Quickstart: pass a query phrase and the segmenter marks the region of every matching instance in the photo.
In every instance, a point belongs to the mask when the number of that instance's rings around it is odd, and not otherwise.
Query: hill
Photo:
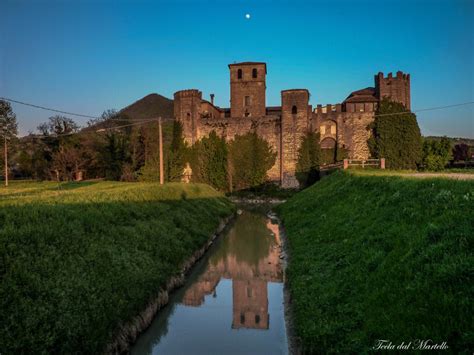
[[[452,145],[453,146],[457,144],[466,144],[470,146],[474,146],[474,139],[472,138],[452,137],[447,137],[450,141]],[[439,140],[443,138],[444,137],[438,136],[426,136],[425,139],[430,140]]]
[[[158,117],[160,116],[164,118],[173,118],[173,100],[167,98],[158,94],[154,93],[146,96],[121,110],[120,113],[128,116],[133,119],[144,119]]]
[[[472,281],[474,213],[474,183],[470,181],[456,181],[445,179],[419,179],[391,176],[367,176],[338,172],[295,195],[278,209],[286,230],[290,257],[287,272],[292,311],[296,334],[301,340],[302,353],[318,353],[323,349],[325,353],[371,353],[377,339],[387,339],[396,345],[426,338],[439,345],[446,341],[451,353],[472,352],[473,346],[472,312],[471,305],[474,289]]]

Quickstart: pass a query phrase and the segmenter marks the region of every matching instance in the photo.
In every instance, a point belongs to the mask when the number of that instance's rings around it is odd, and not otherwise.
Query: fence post
[[[385,158],[381,158],[380,161],[380,169],[385,169]]]
[[[348,159],[344,159],[343,162],[343,168],[344,170],[348,169],[349,166]]]

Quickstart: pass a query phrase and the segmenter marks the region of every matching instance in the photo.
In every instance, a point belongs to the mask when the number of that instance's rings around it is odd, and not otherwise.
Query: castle
[[[276,162],[268,172],[269,179],[280,183],[282,187],[297,187],[298,183],[295,176],[298,149],[304,135],[308,132],[319,132],[321,148],[327,150],[344,149],[350,159],[368,159],[370,154],[367,143],[370,133],[368,126],[373,120],[379,102],[384,96],[402,104],[410,110],[410,75],[399,71],[394,76],[390,73],[386,78],[380,71],[375,77],[375,86],[352,92],[343,102],[338,104],[318,105],[314,108],[309,104],[310,94],[307,89],[290,89],[281,91],[281,106],[266,107],[266,85],[267,65],[262,62],[229,63],[230,79],[230,108],[220,108],[214,104],[214,95],[210,94],[210,101],[204,100],[201,91],[193,89],[179,91],[174,94],[174,117],[182,123],[185,140],[191,145],[213,131],[227,140],[232,140],[235,136],[254,131],[268,142],[277,154]]]

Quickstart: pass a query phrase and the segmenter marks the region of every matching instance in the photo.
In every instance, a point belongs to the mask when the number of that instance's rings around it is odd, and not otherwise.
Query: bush
[[[301,145],[298,151],[298,159],[296,169],[296,177],[301,186],[303,187],[311,185],[319,179],[319,172],[321,161],[321,150],[319,140],[320,137],[318,133],[310,132],[305,135],[301,143]]]
[[[425,139],[423,143],[423,165],[424,169],[429,170],[438,171],[443,170],[448,163],[452,156],[451,144],[448,138],[444,137],[439,140],[433,140]]]
[[[266,182],[267,178],[267,171],[274,165],[276,158],[276,154],[266,140],[260,138],[255,132],[235,136],[234,140],[230,142],[229,147],[231,166],[232,185],[237,190],[250,188],[258,186]]]
[[[209,136],[203,138],[194,144],[189,153],[189,158],[193,173],[192,174],[192,181],[206,183],[220,190],[226,190],[228,185],[227,182],[227,178],[228,152],[225,140],[212,131]]]
[[[372,131],[372,135],[368,142],[369,148],[373,158],[386,158],[386,167],[392,169],[416,169],[421,162],[422,158],[422,140],[420,130],[417,123],[416,116],[405,108],[402,104],[384,98],[380,103],[374,121],[369,127]]]

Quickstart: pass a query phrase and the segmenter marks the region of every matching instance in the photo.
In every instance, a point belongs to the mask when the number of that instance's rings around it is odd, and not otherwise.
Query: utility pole
[[[4,134],[4,159],[5,177],[5,187],[8,187],[8,159],[7,140],[7,131],[5,127]]]
[[[163,185],[164,183],[164,179],[163,156],[163,152],[162,133],[162,120],[160,116],[158,120],[159,126],[159,151],[160,179],[160,184]]]

